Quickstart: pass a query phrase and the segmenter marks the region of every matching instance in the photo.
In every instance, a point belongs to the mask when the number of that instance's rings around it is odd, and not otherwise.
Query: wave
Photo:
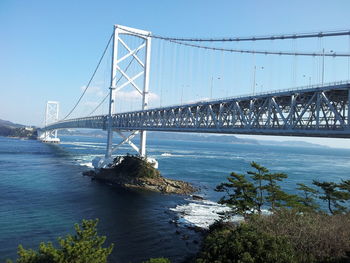
[[[80,166],[85,166],[90,168],[94,168],[92,164],[92,162],[87,162],[83,163],[79,163]]]
[[[66,145],[70,146],[70,145],[74,146],[90,148],[101,148],[99,149],[105,148],[105,144],[96,143],[84,142],[63,142],[65,143],[61,143],[61,145]]]
[[[170,210],[177,213],[177,217],[176,222],[181,225],[192,227],[200,227],[198,228],[208,229],[210,225],[214,223],[219,220],[229,221],[234,222],[240,222],[244,221],[243,216],[239,215],[234,215],[227,217],[223,216],[226,212],[230,211],[231,208],[225,205],[222,205],[212,201],[207,200],[197,201],[186,199],[185,200],[190,202],[188,204],[178,205],[174,208],[170,208]],[[262,209],[262,215],[270,215],[272,212],[266,209]],[[255,213],[252,210],[251,213]]]
[[[223,214],[231,209],[228,206],[222,205],[212,201],[207,200],[197,201],[186,199],[189,203],[182,205],[178,205],[174,208],[170,208],[170,210],[177,213],[177,218],[176,220],[178,224],[186,226],[203,228],[208,229],[211,224],[218,220],[223,219]],[[239,216],[235,216],[230,219],[236,221],[242,221],[243,217]]]

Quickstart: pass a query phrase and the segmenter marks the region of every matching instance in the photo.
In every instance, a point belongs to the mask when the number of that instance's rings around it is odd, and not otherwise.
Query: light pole
[[[324,84],[324,80],[325,68],[325,50],[323,47],[322,54],[322,85]],[[330,53],[332,53],[335,51],[331,50],[330,49]],[[333,56],[335,55],[334,53]]]
[[[182,84],[181,87],[181,106],[183,103],[183,91],[184,87],[189,87],[189,85]]]
[[[256,65],[254,65],[253,78],[253,95],[255,95],[256,80],[256,69],[257,69]],[[262,67],[259,67],[257,68],[263,70],[264,69],[263,65]]]
[[[310,88],[311,84],[311,76],[308,76],[304,74],[303,77],[304,78],[308,77],[308,85]]]
[[[210,95],[210,99],[212,99],[212,95],[213,87],[214,78],[212,75],[211,80],[211,84]],[[220,80],[222,78],[220,77],[216,77],[217,80]]]
[[[323,53],[322,58],[322,86],[324,83],[324,75],[325,61],[325,50],[323,47],[323,51],[322,55]]]

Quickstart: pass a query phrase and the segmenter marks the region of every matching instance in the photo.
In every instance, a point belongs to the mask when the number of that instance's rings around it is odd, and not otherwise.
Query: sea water
[[[311,184],[313,180],[339,181],[343,179],[349,179],[350,159],[350,150],[318,147],[300,147],[272,146],[163,140],[148,140],[148,155],[157,159],[159,163],[159,168],[163,176],[190,182],[200,189],[199,194],[204,197],[205,201],[195,201],[188,197],[161,194],[142,191],[128,191],[94,181],[82,176],[82,172],[89,169],[93,157],[104,155],[105,139],[81,136],[62,136],[60,145],[44,144],[38,141],[16,139],[0,137],[0,261],[10,258],[15,259],[18,244],[22,244],[25,248],[36,248],[41,241],[55,241],[57,237],[74,233],[73,225],[83,219],[99,218],[98,233],[108,236],[107,243],[116,243],[110,262],[141,262],[151,257],[168,257],[174,262],[183,262],[188,255],[193,255],[198,249],[199,234],[185,229],[186,225],[205,227],[218,218],[217,212],[223,212],[226,208],[215,204],[221,195],[213,190],[217,184],[222,183],[231,171],[243,173],[250,169],[250,162],[254,161],[269,168],[273,172],[285,172],[289,177],[281,184],[284,190],[293,193],[297,183]],[[120,154],[132,151],[126,146],[122,146]]]

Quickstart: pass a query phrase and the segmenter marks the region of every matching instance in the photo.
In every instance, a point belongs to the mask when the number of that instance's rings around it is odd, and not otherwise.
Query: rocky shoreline
[[[107,168],[97,169],[84,172],[83,175],[91,177],[94,180],[98,180],[129,189],[140,189],[158,192],[166,194],[173,194],[188,195],[198,191],[191,184],[183,181],[165,178],[161,176],[158,170],[153,167],[150,163],[137,156],[125,156],[120,160],[115,160],[111,167]]]

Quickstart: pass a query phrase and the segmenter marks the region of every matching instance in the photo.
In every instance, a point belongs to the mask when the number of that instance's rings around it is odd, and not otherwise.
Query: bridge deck
[[[303,136],[350,138],[350,82],[291,90],[279,91],[249,96],[245,96],[209,101],[202,101],[190,104],[180,105],[114,114],[112,119],[113,127],[117,130],[138,130],[209,133],[244,134]],[[44,131],[57,129],[74,128],[107,129],[108,115],[88,117],[66,120],[51,124],[43,128]]]

